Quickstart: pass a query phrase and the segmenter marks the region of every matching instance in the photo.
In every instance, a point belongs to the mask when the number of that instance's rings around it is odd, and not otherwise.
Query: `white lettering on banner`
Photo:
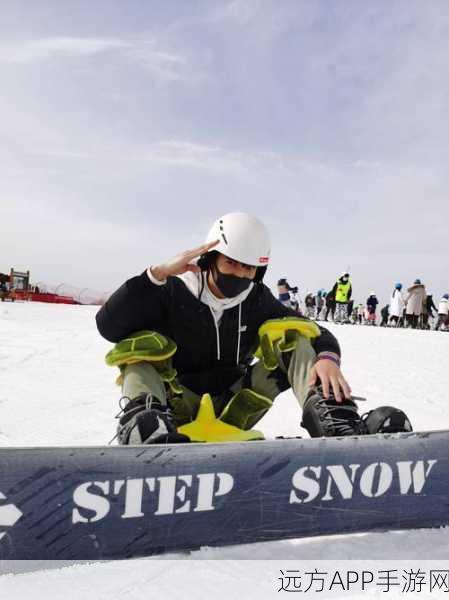
[[[335,499],[336,491],[342,499],[352,499],[355,488],[364,496],[370,498],[380,497],[390,490],[394,483],[396,470],[399,483],[399,494],[404,495],[411,493],[418,494],[422,491],[431,471],[437,460],[421,461],[398,461],[392,465],[382,462],[376,462],[368,465],[360,472],[360,464],[347,465],[309,466],[302,467],[293,474],[292,481],[293,488],[290,493],[289,500],[290,504],[311,502],[321,496],[321,501],[330,501]],[[356,484],[356,477],[358,473],[360,476]]]
[[[99,495],[94,491],[90,491],[89,488],[98,488],[105,494],[109,494],[110,482],[106,481],[104,482],[87,482],[82,484],[75,489],[73,497],[74,502],[80,507],[87,509],[96,513],[91,517],[85,517],[75,508],[72,514],[72,523],[90,523],[99,521],[107,515],[110,509],[110,502],[103,496]]]
[[[424,471],[424,466],[423,461],[418,461],[412,471],[413,462],[409,461],[402,461],[397,463],[400,477],[400,488],[401,494],[407,494],[412,484],[415,493],[420,493],[432,468],[436,464],[437,460],[427,460],[428,465],[426,471]]]
[[[367,497],[380,497],[389,489],[393,481],[393,472],[390,466],[385,463],[374,463],[370,465],[363,471],[360,482],[360,488],[363,494]],[[377,479],[377,490],[374,489],[376,480]],[[379,470],[379,476],[377,477],[377,473]]]
[[[223,496],[227,494],[232,490],[234,483],[233,477],[227,473],[207,473],[203,474],[199,474],[198,477],[200,481],[198,491],[197,504],[194,510],[195,512],[213,510],[214,508],[212,502],[215,496]],[[218,488],[214,493],[215,479],[218,478]]]
[[[209,511],[215,510],[218,498],[227,496],[234,487],[234,478],[228,473],[220,472],[191,475],[186,474],[144,478],[135,478],[100,481],[91,481],[80,484],[73,492],[74,507],[72,513],[72,523],[95,523],[109,516],[113,505],[122,519],[141,518],[149,514],[159,516]],[[421,494],[437,460],[375,462],[363,466],[359,464],[318,466],[314,465],[302,466],[293,473],[288,504],[305,504],[316,500],[330,502],[339,499],[350,500],[356,495],[376,499],[392,491],[396,495]]]
[[[327,467],[330,475],[327,482],[326,492],[322,500],[331,500],[334,498],[331,494],[332,482],[335,482],[336,485],[341,494],[344,499],[350,499],[352,496],[355,476],[360,465],[352,464],[348,466],[351,470],[351,474],[349,477],[343,465],[332,465]]]
[[[229,473],[204,473],[193,476],[189,475],[165,476],[152,478],[86,482],[76,488],[73,495],[73,499],[76,506],[72,512],[72,523],[92,523],[102,520],[109,514],[111,506],[111,499],[119,496],[123,498],[123,509],[120,514],[122,519],[145,517],[145,494],[147,490],[155,496],[156,508],[153,512],[155,516],[215,510],[215,498],[228,494],[234,487],[234,478]]]
[[[12,527],[20,518],[23,514],[15,505],[11,504],[0,504],[0,526]],[[0,491],[0,500],[6,500],[6,496]],[[7,533],[0,531],[0,539],[2,539]]]

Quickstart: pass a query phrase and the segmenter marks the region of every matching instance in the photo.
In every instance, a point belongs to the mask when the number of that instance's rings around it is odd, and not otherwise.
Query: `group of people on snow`
[[[376,325],[379,300],[373,290],[364,303],[355,303],[352,297],[352,286],[349,273],[345,272],[339,277],[330,291],[319,289],[316,294],[308,292],[302,303],[299,298],[297,285],[293,288],[289,285],[286,278],[280,279],[278,283],[278,298],[282,303],[292,302],[289,290],[295,290],[294,299],[296,310],[310,319],[329,321],[329,317],[334,323],[343,323]],[[431,319],[433,323],[433,329],[449,331],[449,293],[443,294],[436,307],[432,294],[428,294],[420,279],[416,279],[410,287],[403,291],[402,283],[396,283],[389,302],[380,311],[380,326],[431,329]]]
[[[420,279],[416,279],[413,284],[404,293],[402,283],[396,283],[391,296],[390,303],[385,307],[387,319],[386,325],[397,327],[410,327],[415,328],[430,329],[430,319],[435,319],[434,330],[449,330],[449,293],[444,293],[438,303],[438,307],[435,305],[432,294],[428,294],[424,285]]]

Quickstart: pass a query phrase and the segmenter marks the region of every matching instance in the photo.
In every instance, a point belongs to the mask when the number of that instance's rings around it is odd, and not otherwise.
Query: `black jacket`
[[[258,344],[258,329],[266,320],[288,316],[297,316],[296,312],[280,303],[263,283],[256,284],[246,299],[238,306],[225,310],[217,330],[210,308],[194,296],[179,277],[169,277],[165,285],[160,286],[153,284],[145,272],[138,276],[131,278],[114,293],[97,313],[96,320],[99,333],[111,342],[117,342],[134,332],[144,329],[155,330],[170,337],[177,343],[178,349],[173,358],[173,365],[177,369],[179,382],[199,394],[207,392],[218,394],[228,389],[245,371]],[[316,352],[329,351],[340,354],[339,344],[334,336],[327,330],[320,327],[321,335],[312,342]]]
[[[367,299],[366,303],[367,307],[370,307],[374,309],[375,310],[379,302],[376,296],[369,296]]]

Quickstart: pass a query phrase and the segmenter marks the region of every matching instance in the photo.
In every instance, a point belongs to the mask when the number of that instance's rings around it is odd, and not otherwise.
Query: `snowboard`
[[[313,536],[378,530],[444,526],[449,524],[449,431],[434,431],[338,438],[288,439],[227,443],[201,443],[139,446],[0,448],[0,559],[119,559],[192,550],[205,546],[218,546]]]

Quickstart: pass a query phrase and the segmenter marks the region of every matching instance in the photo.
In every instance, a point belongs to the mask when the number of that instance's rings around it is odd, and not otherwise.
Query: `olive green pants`
[[[308,381],[310,370],[315,362],[316,354],[309,340],[301,336],[294,351],[278,356],[280,367],[273,371],[269,371],[263,366],[263,362],[259,361],[250,366],[247,374],[237,381],[231,388],[227,396],[228,400],[244,388],[248,388],[257,394],[274,401],[279,394],[287,389],[292,389],[301,407],[303,407],[309,388]],[[167,394],[166,386],[155,368],[148,361],[125,366],[123,374],[122,396],[133,399],[142,394],[149,394],[156,398],[164,405],[169,404],[173,411],[177,427],[191,421],[195,418],[201,398],[199,395],[184,387],[181,395]],[[223,397],[213,398],[217,416],[223,407]]]

